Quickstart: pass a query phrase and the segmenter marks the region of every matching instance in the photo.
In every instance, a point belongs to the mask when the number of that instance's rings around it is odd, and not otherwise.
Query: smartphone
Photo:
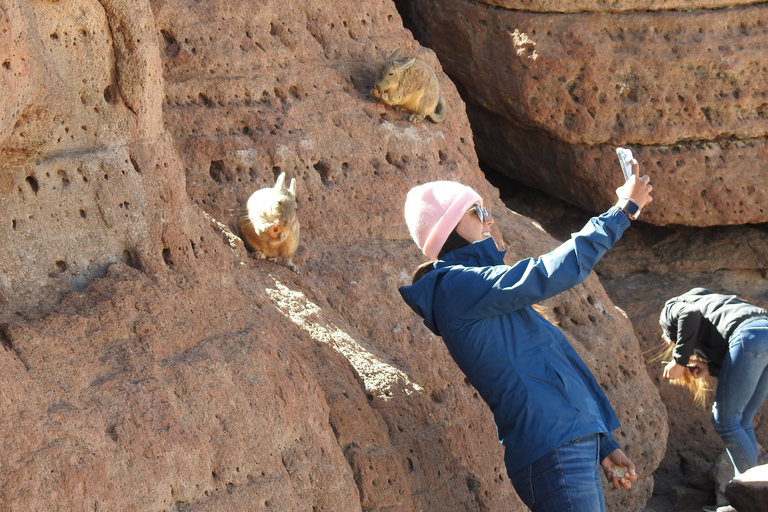
[[[632,173],[632,165],[631,163],[634,158],[632,151],[630,149],[622,147],[616,148],[616,152],[618,156],[625,181],[626,181],[631,177]]]

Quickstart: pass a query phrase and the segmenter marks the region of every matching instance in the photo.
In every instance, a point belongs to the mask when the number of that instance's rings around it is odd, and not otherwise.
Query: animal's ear
[[[416,59],[415,58],[411,58],[401,63],[397,66],[396,70],[400,72],[404,71],[410,67],[415,63]]]
[[[393,52],[388,58],[387,60],[394,60],[397,56],[399,54],[400,48],[398,48],[393,51]]]
[[[268,232],[270,237],[275,239],[279,238],[281,233],[284,231],[282,227],[276,224],[274,224],[269,228]]]
[[[296,179],[294,178],[292,178],[288,189],[291,194],[295,196],[296,192]]]
[[[285,178],[285,172],[283,172],[277,177],[276,182],[274,188],[278,190],[282,189],[283,187],[284,182]]]

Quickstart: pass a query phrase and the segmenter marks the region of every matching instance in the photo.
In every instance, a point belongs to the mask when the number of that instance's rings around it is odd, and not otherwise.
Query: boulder
[[[397,292],[423,258],[411,241],[401,212],[406,192],[416,184],[439,179],[461,180],[485,197],[497,220],[494,235],[508,250],[508,261],[543,253],[558,243],[529,219],[507,210],[480,170],[465,106],[434,53],[415,42],[390,1],[293,1],[269,2],[104,1],[28,2],[9,0],[2,7],[0,38],[9,45],[0,77],[13,85],[2,99],[0,181],[0,263],[0,428],[4,432],[0,500],[10,510],[350,510],[525,510],[508,480],[491,413],[454,364],[444,346],[403,303]],[[607,492],[609,509],[641,510],[649,496],[668,432],[666,411],[646,371],[633,327],[592,274],[581,286],[548,302],[553,316],[598,378],[623,424],[615,434],[641,475],[631,492]],[[234,228],[240,206],[254,190],[271,185],[279,172],[297,180],[302,241],[294,259],[302,273],[249,257]],[[369,92],[378,64],[398,47],[434,66],[450,110],[444,124],[416,123],[372,98]]]
[[[750,469],[732,479],[725,488],[725,493],[731,505],[739,512],[761,512],[765,510],[768,503],[768,465],[761,465]]]
[[[643,10],[641,11],[649,11],[671,10],[675,9],[684,10],[730,7],[734,6],[754,4],[756,0],[734,0],[725,2],[721,0],[588,0],[485,0],[485,4],[507,9],[538,12],[578,13],[584,11],[603,13],[610,13]]]
[[[643,213],[644,220],[653,224],[705,226],[768,222],[768,211],[763,207],[768,197],[760,164],[768,158],[768,104],[765,96],[768,56],[764,49],[768,14],[762,4],[744,1],[738,8],[731,2],[699,2],[681,9],[672,2],[547,2],[500,1],[469,3],[458,0],[435,2],[416,0],[408,3],[407,16],[418,40],[435,51],[445,70],[460,87],[475,134],[479,159],[499,172],[589,211],[599,211],[614,202],[613,190],[623,182],[614,150],[618,145],[631,147],[643,170],[654,178],[654,201]]]

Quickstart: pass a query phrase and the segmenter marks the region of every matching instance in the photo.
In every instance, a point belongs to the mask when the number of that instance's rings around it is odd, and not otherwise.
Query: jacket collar
[[[492,238],[487,238],[451,252],[445,255],[444,259],[435,261],[431,270],[413,285],[401,287],[399,290],[404,300],[417,314],[423,318],[426,326],[437,335],[441,335],[434,318],[433,311],[433,303],[435,292],[439,282],[440,276],[448,272],[451,267],[459,266],[472,267],[492,266],[503,264],[505,251],[499,251]]]
[[[483,240],[475,242],[469,245],[453,251],[445,255],[442,260],[437,260],[434,264],[434,268],[438,269],[455,265],[474,266],[487,266],[503,264],[506,251],[499,251],[492,237]]]

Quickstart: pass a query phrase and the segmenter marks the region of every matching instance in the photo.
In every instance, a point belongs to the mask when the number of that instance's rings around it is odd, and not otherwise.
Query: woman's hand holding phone
[[[639,163],[633,157],[630,162],[632,173],[626,180],[624,184],[615,191],[620,200],[626,199],[630,199],[641,208],[652,201],[651,192],[653,187],[650,184],[650,177],[647,175],[640,177]],[[631,157],[631,152],[628,153]]]

